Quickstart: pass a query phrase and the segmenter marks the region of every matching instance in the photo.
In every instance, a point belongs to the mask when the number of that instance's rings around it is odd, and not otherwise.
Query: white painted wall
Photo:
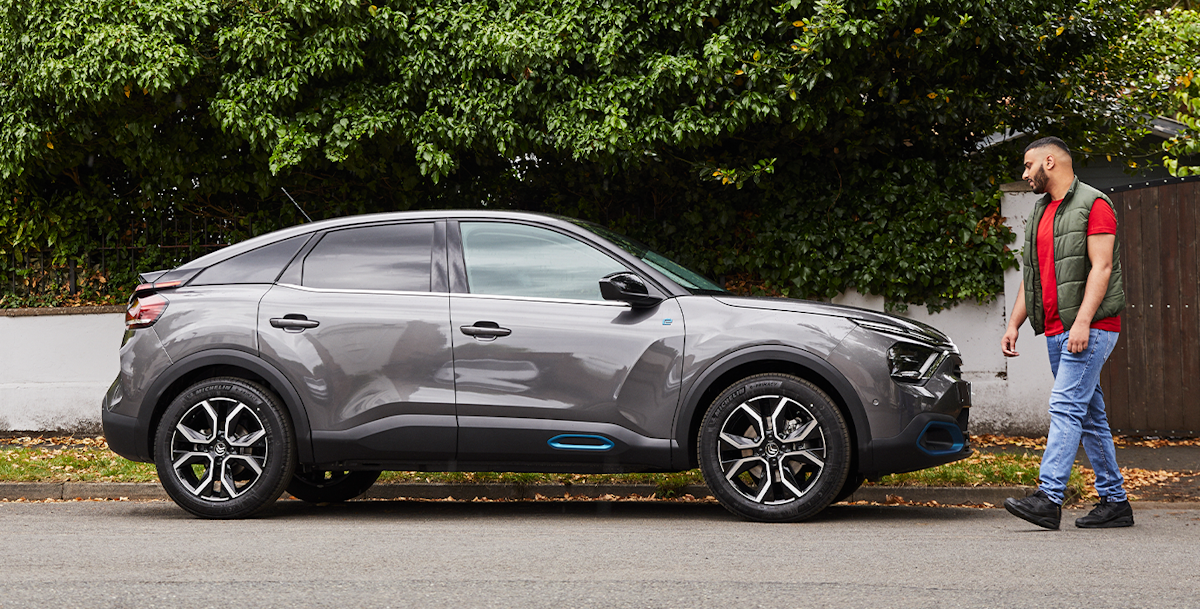
[[[102,397],[119,372],[118,350],[124,330],[124,315],[120,313],[73,315],[43,315],[19,317],[0,316],[0,430],[99,432]]]
[[[0,317],[0,430],[41,431],[96,431],[99,427],[102,396],[119,372],[118,349],[124,328],[122,313]],[[951,337],[962,351],[964,377],[973,383],[972,431],[1036,436],[1045,435],[1049,425],[1047,407],[1052,381],[1044,337],[1034,335],[1027,323],[1022,327],[1017,358],[1003,358],[999,347],[1020,281],[1020,271],[1013,269],[1005,273],[1005,294],[986,304],[965,303],[931,316],[923,306],[910,306],[904,316],[936,326]],[[1013,248],[1022,247],[1026,220],[1037,198],[1024,182],[1003,185],[1002,213],[1018,236]],[[885,300],[851,291],[832,300],[837,303],[884,311]]]
[[[1035,336],[1032,327],[1026,322],[1020,327],[1017,348],[1019,357],[1007,358],[1007,397],[1005,403],[995,405],[996,419],[1008,421],[1004,428],[1008,433],[1016,435],[1043,436],[1047,434],[1050,422],[1048,410],[1050,393],[1055,381],[1050,369],[1045,335]],[[1002,214],[1017,236],[1012,247],[1019,252],[1024,246],[1027,221],[1039,196],[1032,193],[1027,183],[1022,181],[1003,185]],[[1021,269],[1009,269],[1005,274],[1005,323],[996,342],[997,351],[1022,282]]]

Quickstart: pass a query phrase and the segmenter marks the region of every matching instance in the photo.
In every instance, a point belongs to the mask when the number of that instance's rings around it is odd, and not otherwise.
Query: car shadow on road
[[[700,522],[736,522],[740,519],[715,503],[690,502],[556,501],[425,501],[403,500],[364,500],[325,505],[316,505],[294,500],[282,500],[260,514],[257,518],[295,520],[328,518],[374,520],[378,519],[479,520],[522,518],[578,518],[649,520],[686,520]],[[806,522],[815,523],[911,521],[958,521],[983,517],[991,510],[972,508],[835,504]],[[146,516],[189,517],[186,513],[177,509],[155,509],[143,511]]]

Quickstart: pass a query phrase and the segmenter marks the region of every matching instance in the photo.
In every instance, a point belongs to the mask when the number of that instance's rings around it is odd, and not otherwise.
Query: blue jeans
[[[1048,354],[1055,381],[1050,400],[1051,421],[1047,443],[1040,467],[1039,488],[1055,502],[1062,504],[1066,486],[1081,440],[1086,454],[1096,474],[1095,488],[1099,496],[1114,501],[1126,501],[1123,477],[1116,462],[1115,450],[1105,411],[1102,391],[1099,384],[1101,369],[1112,351],[1118,338],[1118,333],[1091,328],[1087,349],[1080,353],[1070,353],[1067,346],[1069,332],[1047,338]]]

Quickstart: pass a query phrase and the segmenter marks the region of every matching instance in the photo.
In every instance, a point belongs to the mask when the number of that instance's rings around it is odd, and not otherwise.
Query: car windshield
[[[640,243],[604,227],[589,222],[573,220],[575,224],[595,233],[643,261],[695,295],[711,295],[728,294],[728,292],[712,281],[700,274],[652,250]]]

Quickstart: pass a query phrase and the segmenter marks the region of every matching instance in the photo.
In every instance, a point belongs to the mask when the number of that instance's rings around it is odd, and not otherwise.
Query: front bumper
[[[914,471],[957,461],[970,456],[973,452],[967,432],[970,408],[963,407],[957,417],[938,413],[923,413],[914,417],[901,433],[893,437],[874,440],[872,444],[873,461],[876,465],[875,471],[862,473],[873,480],[884,475]]]

